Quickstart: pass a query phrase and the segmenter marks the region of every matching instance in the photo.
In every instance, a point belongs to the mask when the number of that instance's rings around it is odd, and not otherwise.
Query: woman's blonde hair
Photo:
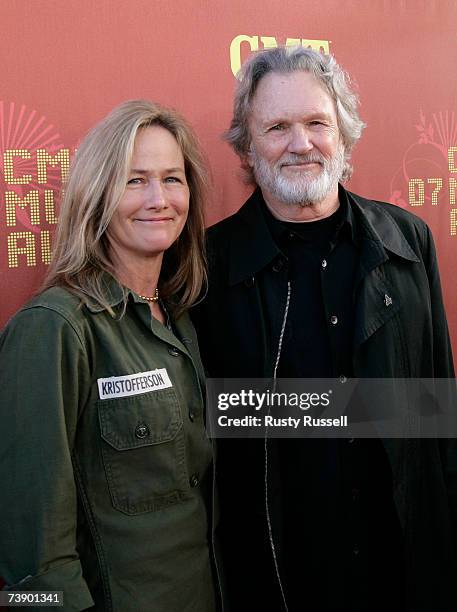
[[[90,131],[81,143],[73,161],[64,193],[54,247],[54,254],[44,284],[44,289],[56,285],[63,286],[78,296],[85,304],[90,300],[115,316],[106,296],[106,272],[114,275],[113,266],[110,259],[107,229],[126,187],[136,135],[140,129],[158,125],[168,130],[176,139],[182,151],[190,194],[189,213],[184,229],[175,243],[165,252],[159,283],[161,296],[172,303],[176,317],[196,302],[206,281],[206,270],[204,250],[204,202],[207,185],[206,167],[197,141],[190,127],[177,112],[146,100],[131,100],[120,105]]]

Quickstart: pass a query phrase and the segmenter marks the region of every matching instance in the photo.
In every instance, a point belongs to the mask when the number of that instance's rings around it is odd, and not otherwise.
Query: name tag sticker
[[[163,368],[155,370],[117,377],[101,378],[97,380],[100,399],[110,399],[138,395],[154,391],[172,387],[166,368]]]

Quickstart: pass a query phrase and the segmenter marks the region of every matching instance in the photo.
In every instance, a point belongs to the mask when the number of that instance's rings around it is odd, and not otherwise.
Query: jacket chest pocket
[[[113,506],[118,510],[127,514],[139,514],[157,510],[178,502],[185,497],[189,487],[186,466],[183,422],[177,397],[173,389],[165,389],[141,395],[109,400],[101,400],[97,402],[101,436],[101,448],[105,472]]]

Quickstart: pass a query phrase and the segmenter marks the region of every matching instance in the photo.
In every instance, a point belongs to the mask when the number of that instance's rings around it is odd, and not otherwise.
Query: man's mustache
[[[285,166],[291,165],[295,165],[311,163],[318,163],[322,165],[326,165],[326,159],[321,155],[314,153],[310,154],[302,155],[291,154],[284,157],[280,160],[279,165],[281,168]]]

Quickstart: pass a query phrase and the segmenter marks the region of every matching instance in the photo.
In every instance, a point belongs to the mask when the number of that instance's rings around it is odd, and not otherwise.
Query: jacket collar
[[[114,308],[122,302],[124,297],[124,292],[120,284],[115,280],[116,279],[107,272],[103,274],[102,283],[102,287],[104,295],[110,307]],[[101,305],[90,297],[88,297],[86,303],[87,308],[94,313],[102,312],[104,309]]]
[[[418,257],[409,244],[394,218],[390,214],[386,206],[381,202],[366,199],[350,192],[347,193],[351,207],[358,222],[358,226],[357,230],[361,239],[370,240],[388,257],[387,251],[409,261],[416,262],[420,261]]]
[[[131,299],[135,302],[145,302],[137,294],[127,287],[123,287],[112,275],[105,271],[102,278],[102,289],[109,305],[113,309],[123,303],[124,299]],[[94,313],[102,312],[105,309],[97,302],[89,297],[87,300],[86,305],[89,310]]]
[[[272,262],[281,252],[275,243],[272,237],[261,207],[265,205],[261,192],[258,187],[236,215],[238,223],[236,237],[236,241],[231,243],[230,253],[229,284],[234,285],[251,277]]]
[[[265,205],[260,189],[256,189],[241,209],[234,216],[237,220],[236,239],[230,245],[229,284],[234,285],[250,278],[273,261],[281,252],[273,239],[262,210]],[[382,203],[368,200],[347,191],[340,185],[340,196],[347,195],[349,207],[348,215],[351,220],[351,228],[354,233],[353,237],[357,242],[364,241],[370,245],[369,250],[371,254],[369,267],[372,268],[388,260],[390,252],[409,261],[416,262],[420,261],[410,246],[396,222]]]

